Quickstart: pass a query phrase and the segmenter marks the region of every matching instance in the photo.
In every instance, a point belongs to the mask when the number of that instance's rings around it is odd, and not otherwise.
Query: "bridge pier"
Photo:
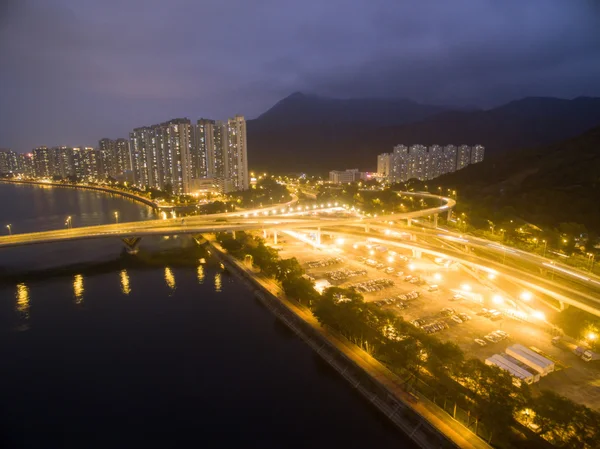
[[[447,216],[447,220],[450,221],[452,217],[452,209],[449,209],[448,212]]]
[[[417,259],[421,258],[422,254],[421,250],[414,249],[412,250],[413,258],[417,258]]]
[[[128,254],[133,255],[137,254],[139,250],[139,244],[141,240],[141,237],[132,237],[128,238],[124,238],[121,240],[125,243],[125,248]]]
[[[278,235],[277,230],[274,230],[273,233],[273,237],[274,245],[277,245],[277,241]]]
[[[370,228],[369,225],[365,225],[365,233],[366,233],[370,232]]]
[[[412,221],[409,217],[407,220],[407,227],[411,227]]]
[[[437,213],[435,213],[434,216],[433,227],[436,228],[438,227],[438,218],[439,214]]]
[[[234,240],[236,239],[236,231],[234,231],[236,230],[232,231],[232,235]]]
[[[317,229],[317,244],[320,245],[321,243],[321,229],[319,226]]]

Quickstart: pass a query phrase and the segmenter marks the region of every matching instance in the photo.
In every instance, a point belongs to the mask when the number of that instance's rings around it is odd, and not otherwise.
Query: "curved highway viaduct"
[[[407,194],[440,200],[440,206],[410,212],[363,218],[317,218],[297,215],[304,213],[301,209],[295,211],[290,207],[298,198],[288,203],[276,205],[266,208],[205,216],[194,216],[183,219],[155,220],[83,227],[31,233],[16,234],[0,237],[0,248],[89,239],[109,238],[109,237],[122,239],[130,252],[135,252],[140,239],[145,236],[157,236],[210,233],[228,231],[243,231],[261,229],[281,229],[316,228],[320,236],[320,226],[337,226],[352,223],[364,225],[367,230],[371,223],[402,220],[410,221],[415,218],[438,214],[443,212],[450,213],[456,202],[452,199],[425,193],[405,192]]]

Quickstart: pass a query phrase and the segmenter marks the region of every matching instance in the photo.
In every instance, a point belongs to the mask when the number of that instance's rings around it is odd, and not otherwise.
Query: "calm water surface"
[[[144,448],[197,447],[224,448],[247,447],[272,448],[408,448],[413,446],[251,296],[246,289],[209,261],[188,266],[132,263],[123,253],[120,241],[101,240],[0,250],[0,448]],[[129,200],[90,191],[0,184],[0,225],[12,224],[13,233],[62,228],[68,215],[76,226],[114,222],[115,210],[123,222],[151,218],[152,210]],[[156,239],[141,242],[147,252],[189,245],[186,239]]]

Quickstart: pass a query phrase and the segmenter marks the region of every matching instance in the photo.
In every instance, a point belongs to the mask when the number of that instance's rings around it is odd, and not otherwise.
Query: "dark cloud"
[[[131,128],[176,116],[224,118],[239,112],[253,118],[285,95],[297,90],[336,96],[402,96],[425,102],[490,105],[529,95],[565,96],[600,95],[600,8],[596,1],[533,0],[425,1],[373,0],[307,0],[302,2],[283,0],[208,0],[200,2],[193,0],[18,0],[0,10],[0,118],[0,145],[24,151],[41,144],[91,145],[104,136],[124,136]]]

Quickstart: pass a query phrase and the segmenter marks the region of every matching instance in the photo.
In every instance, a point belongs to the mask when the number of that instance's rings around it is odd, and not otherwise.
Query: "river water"
[[[119,240],[84,241],[0,250],[0,448],[169,448],[173,447],[242,448],[408,448],[414,446],[322,361],[310,349],[260,305],[245,288],[209,260],[194,259],[197,250],[188,239],[144,239],[138,260],[124,254]],[[127,199],[86,190],[0,184],[0,232],[8,232],[7,223],[14,233],[63,228],[69,215],[74,226],[115,222],[115,211],[121,221],[132,221],[153,217],[151,209]],[[182,262],[179,252],[188,254]]]

